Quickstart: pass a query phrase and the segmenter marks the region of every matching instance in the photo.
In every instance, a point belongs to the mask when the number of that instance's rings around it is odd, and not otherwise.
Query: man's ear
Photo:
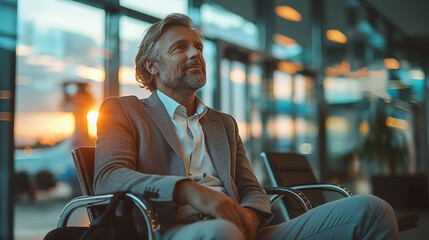
[[[146,70],[153,75],[156,75],[158,72],[159,71],[157,62],[154,60],[145,59],[143,62],[143,64]]]

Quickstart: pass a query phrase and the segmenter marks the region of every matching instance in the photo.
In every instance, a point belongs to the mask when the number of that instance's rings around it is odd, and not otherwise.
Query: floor
[[[417,227],[400,232],[400,239],[410,240],[425,239],[429,239],[429,209],[422,209],[420,210],[400,210],[402,211],[397,210],[398,213],[409,213],[416,214],[419,218]]]

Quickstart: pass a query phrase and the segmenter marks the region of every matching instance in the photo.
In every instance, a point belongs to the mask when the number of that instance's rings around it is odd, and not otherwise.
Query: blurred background
[[[1,239],[31,239],[40,239],[54,227],[64,204],[81,193],[70,150],[78,146],[95,145],[97,112],[102,99],[111,96],[135,95],[142,99],[151,94],[138,86],[134,77],[134,58],[146,27],[173,12],[188,14],[205,35],[204,54],[207,66],[207,84],[197,93],[208,106],[232,114],[236,119],[252,166],[258,178],[264,185],[268,184],[266,170],[260,158],[261,151],[295,152],[307,156],[319,181],[342,184],[355,193],[372,193],[381,197],[401,211],[415,213],[420,217],[419,228],[400,233],[402,239],[418,239],[429,236],[428,192],[429,154],[429,27],[429,0],[155,0],[0,0],[0,183],[0,233]],[[79,225],[88,224],[84,211],[73,221]]]

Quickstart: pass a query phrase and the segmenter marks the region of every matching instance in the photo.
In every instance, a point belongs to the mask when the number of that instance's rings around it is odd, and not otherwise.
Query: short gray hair
[[[167,28],[171,26],[181,26],[186,27],[194,31],[202,40],[204,39],[203,35],[199,30],[194,28],[193,21],[187,16],[183,14],[177,13],[172,13],[160,21],[150,26],[146,31],[145,35],[140,43],[139,50],[135,58],[136,70],[135,76],[138,83],[140,87],[145,88],[152,92],[156,90],[156,86],[153,80],[153,75],[149,72],[147,70],[144,65],[144,60],[156,60],[158,55],[157,54],[159,47],[158,41],[160,37]]]

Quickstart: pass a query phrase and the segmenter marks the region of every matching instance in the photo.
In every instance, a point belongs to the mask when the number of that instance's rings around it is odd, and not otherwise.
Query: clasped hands
[[[212,216],[212,217],[224,219],[232,222],[242,231],[246,239],[255,239],[260,221],[259,217],[255,211],[249,208],[242,207],[225,194],[210,189],[190,181],[185,180],[177,183],[174,192],[173,198],[178,204],[183,205],[188,204],[196,210],[204,214]]]

